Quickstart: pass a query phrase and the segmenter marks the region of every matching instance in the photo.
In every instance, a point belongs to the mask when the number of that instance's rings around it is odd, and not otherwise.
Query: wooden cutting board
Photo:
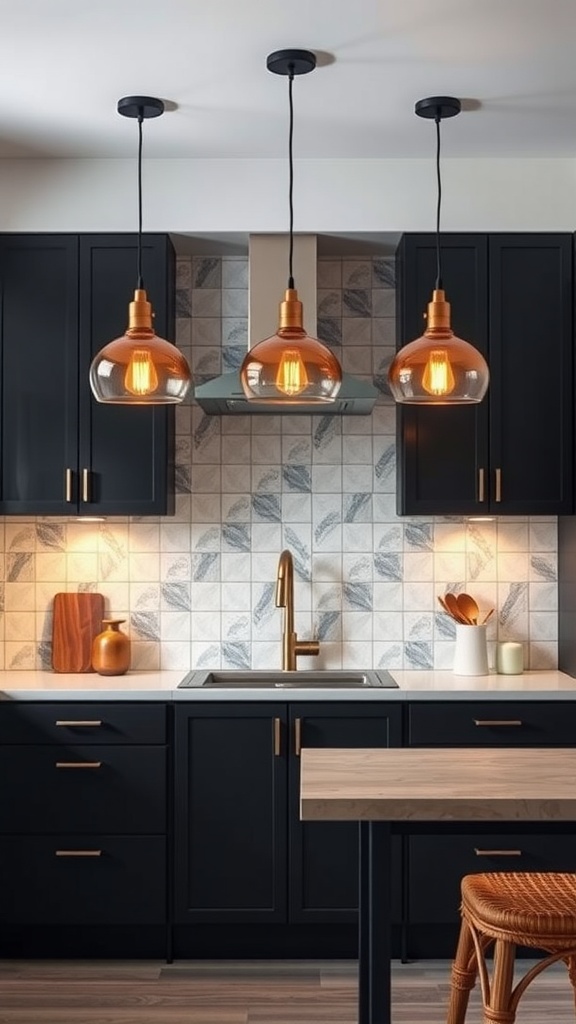
[[[102,629],[102,620],[104,616],[104,598],[102,594],[90,592],[62,593],[55,594],[53,607],[52,658],[53,671],[76,673],[92,672],[91,657],[92,640]]]

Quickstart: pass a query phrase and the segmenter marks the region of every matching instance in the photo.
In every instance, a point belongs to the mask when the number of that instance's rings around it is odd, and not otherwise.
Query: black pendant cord
[[[142,153],[143,131],[142,126],[144,118],[141,109],[138,116],[139,143],[138,150],[138,252],[137,275],[137,289],[143,289],[142,260]]]
[[[440,217],[442,192],[440,168],[440,126],[441,118],[438,113],[435,119],[437,140],[436,159],[437,193],[436,237],[436,282],[435,286],[436,290],[442,289],[441,255],[440,244]]]
[[[293,100],[292,91],[294,76],[293,70],[290,67],[289,74],[289,107],[290,111],[289,130],[289,274],[288,289],[294,289],[293,265],[293,224],[294,220],[293,201],[293,183],[294,179],[293,164],[293,133],[294,121]]]

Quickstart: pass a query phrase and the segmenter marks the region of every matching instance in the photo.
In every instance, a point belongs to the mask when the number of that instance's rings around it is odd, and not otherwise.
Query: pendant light
[[[340,365],[332,351],[320,341],[308,335],[303,326],[303,307],[295,287],[293,272],[293,111],[292,87],[294,76],[311,72],[316,67],[316,56],[307,50],[290,49],[277,51],[267,57],[267,67],[270,72],[288,77],[290,118],[289,123],[289,210],[290,214],[289,237],[288,284],[284,298],[279,307],[279,324],[276,334],[252,346],[244,358],[240,371],[241,385],[248,400],[295,405],[299,403],[318,404],[333,402],[340,388],[342,377]]]
[[[152,324],[153,312],[144,287],[142,272],[142,124],[144,119],[160,116],[164,110],[164,103],[159,99],[141,96],[131,96],[118,100],[118,113],[138,120],[139,139],[138,158],[138,217],[137,283],[133,301],[129,305],[128,326],[124,335],[112,341],[99,351],[93,360],[90,369],[90,383],[95,399],[101,403],[137,405],[175,404],[183,400],[190,386],[191,376],[187,361],[176,346],[156,335]]]
[[[418,101],[415,105],[415,112],[418,116],[435,120],[437,141],[436,166],[438,186],[436,232],[436,282],[426,316],[427,324],[424,334],[398,351],[389,369],[388,380],[393,399],[399,403],[433,405],[469,404],[481,402],[489,383],[489,370],[483,355],[469,343],[455,336],[450,326],[450,305],[446,300],[442,282],[440,236],[441,183],[440,172],[440,123],[442,119],[460,114],[461,102],[454,97],[432,97]]]

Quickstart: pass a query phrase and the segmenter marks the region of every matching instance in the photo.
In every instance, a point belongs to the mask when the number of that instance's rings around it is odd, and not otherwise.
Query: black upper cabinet
[[[128,407],[97,404],[89,387],[89,366],[94,355],[105,344],[124,333],[137,275],[136,235],[61,235],[0,235],[1,328],[0,353],[2,431],[0,485],[0,513],[12,515],[160,514],[172,511],[174,409],[169,407]],[[158,335],[174,338],[174,251],[166,235],[145,235],[143,253],[143,279],[155,313],[155,327]]]
[[[491,374],[488,394],[480,405],[447,407],[398,406],[398,514],[522,514],[551,515],[571,513],[573,505],[573,243],[571,234],[534,234],[487,235],[445,234],[441,239],[443,282],[452,310],[453,333],[469,341],[486,356]],[[397,274],[398,347],[424,333],[423,317],[436,277],[435,235],[403,235],[398,251]]]

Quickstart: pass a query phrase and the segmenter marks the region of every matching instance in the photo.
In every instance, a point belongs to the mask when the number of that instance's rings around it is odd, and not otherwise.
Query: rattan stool
[[[461,930],[452,971],[450,1000],[446,1024],[464,1024],[470,991],[479,975],[482,995],[484,1024],[514,1024],[519,1000],[531,981],[550,964],[560,959],[566,960],[570,980],[576,994],[576,874],[552,873],[522,873],[505,872],[468,875],[462,879]],[[550,954],[530,968],[520,981],[513,987],[516,946],[536,948]],[[491,982],[484,954],[494,944],[494,960]]]

